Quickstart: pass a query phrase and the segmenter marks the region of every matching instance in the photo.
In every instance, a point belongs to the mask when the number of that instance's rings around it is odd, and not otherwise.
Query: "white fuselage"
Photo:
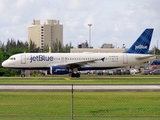
[[[154,56],[147,54],[136,54],[118,53],[23,53],[21,54],[17,54],[12,56],[8,59],[2,63],[2,66],[7,68],[16,69],[35,69],[37,70],[48,69],[53,66],[69,66],[67,65],[71,63],[75,63],[75,64],[80,62],[93,60],[97,59],[97,61],[91,62],[87,62],[87,64],[83,64],[80,66],[80,70],[87,70],[109,69],[122,67],[129,66],[137,65],[141,63],[142,62],[148,61],[147,55],[148,56]],[[146,59],[142,59],[140,60],[136,58],[140,57],[144,57],[143,56],[147,58]],[[104,60],[102,60],[100,59],[104,58]]]

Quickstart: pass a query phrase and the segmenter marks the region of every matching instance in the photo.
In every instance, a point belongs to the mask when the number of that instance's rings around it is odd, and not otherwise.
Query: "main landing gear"
[[[80,73],[78,72],[78,68],[73,68],[72,70],[71,77],[75,77],[79,78],[80,77]]]
[[[80,73],[76,72],[78,73],[71,73],[71,77],[75,77],[79,78],[80,77]]]

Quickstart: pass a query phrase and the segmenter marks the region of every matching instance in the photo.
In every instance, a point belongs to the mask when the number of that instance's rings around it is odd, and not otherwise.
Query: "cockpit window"
[[[14,57],[12,57],[8,59],[12,60],[16,60],[16,58]]]

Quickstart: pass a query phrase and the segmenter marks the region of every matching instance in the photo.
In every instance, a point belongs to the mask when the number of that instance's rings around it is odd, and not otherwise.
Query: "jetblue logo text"
[[[147,49],[147,46],[140,45],[136,46],[135,44],[135,49]]]
[[[53,57],[52,56],[38,55],[36,56],[31,56],[30,59],[30,63],[34,61],[53,61]]]
[[[53,72],[62,72],[67,71],[67,69],[57,69]]]

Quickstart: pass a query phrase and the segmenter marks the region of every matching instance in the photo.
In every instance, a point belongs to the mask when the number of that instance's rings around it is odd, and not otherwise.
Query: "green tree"
[[[153,54],[158,55],[160,54],[160,50],[156,47],[153,47],[152,50],[149,51],[149,54]]]

